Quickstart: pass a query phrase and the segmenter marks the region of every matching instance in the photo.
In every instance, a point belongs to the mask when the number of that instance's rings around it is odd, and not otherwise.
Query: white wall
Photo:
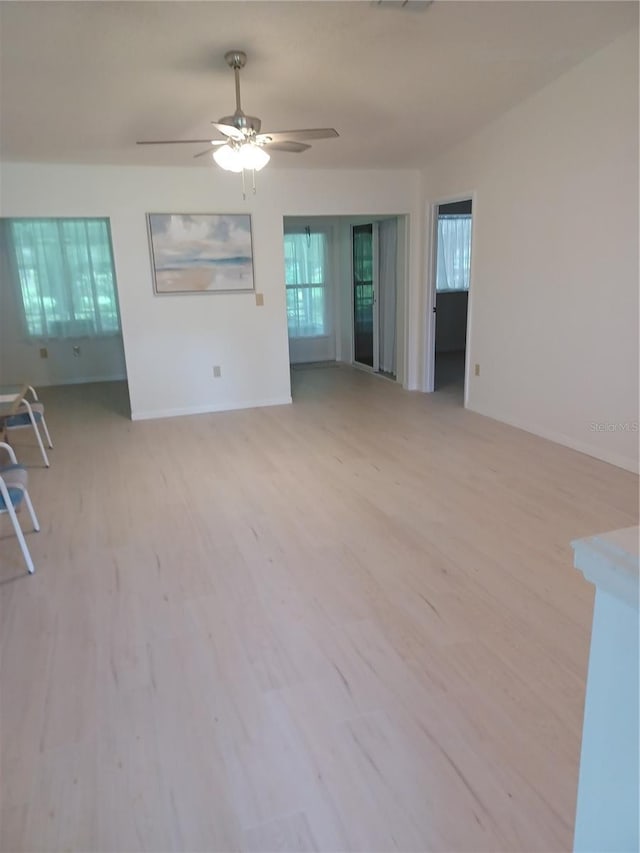
[[[439,200],[474,193],[474,224],[470,308],[470,363],[480,363],[480,377],[469,376],[468,407],[632,470],[638,470],[638,434],[632,431],[638,416],[638,31],[615,41],[461,145],[429,165],[424,174],[426,209]],[[629,432],[611,428],[595,432],[593,424],[629,424]],[[426,304],[419,307],[423,333],[426,327]]]
[[[259,174],[257,194],[242,201],[239,176],[211,168],[154,168],[33,164],[3,164],[1,168],[0,213],[4,216],[106,216],[110,218],[132,413],[137,418],[289,402],[290,392],[283,254],[283,216],[393,213],[410,214],[414,222],[421,216],[417,174],[409,170],[369,171],[305,171],[268,169]],[[153,295],[145,212],[251,212],[252,218],[256,291],[264,293],[264,306],[257,307],[253,294],[212,294],[157,297]],[[420,226],[413,227],[412,263],[413,291],[418,292]],[[212,365],[221,365],[222,377],[214,380]],[[417,360],[406,381],[416,383]]]

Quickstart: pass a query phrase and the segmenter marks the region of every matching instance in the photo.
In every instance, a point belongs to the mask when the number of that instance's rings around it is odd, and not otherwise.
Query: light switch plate
[[[256,304],[258,306],[263,306],[264,304],[264,294],[262,293],[257,293],[255,294]]]

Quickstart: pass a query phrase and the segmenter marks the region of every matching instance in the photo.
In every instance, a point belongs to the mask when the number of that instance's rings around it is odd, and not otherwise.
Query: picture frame
[[[155,295],[249,292],[255,292],[251,219],[250,214],[227,214],[147,213],[147,224]]]

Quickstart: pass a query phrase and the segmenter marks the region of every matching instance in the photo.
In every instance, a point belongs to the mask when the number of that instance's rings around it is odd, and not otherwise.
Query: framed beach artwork
[[[159,294],[207,293],[254,291],[254,285],[251,220],[248,214],[153,214],[147,215],[154,281],[154,293]]]

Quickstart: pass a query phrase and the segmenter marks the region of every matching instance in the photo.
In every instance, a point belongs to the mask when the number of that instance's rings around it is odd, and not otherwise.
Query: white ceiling
[[[6,160],[92,163],[205,165],[209,158],[191,158],[202,146],[135,147],[138,139],[209,138],[210,122],[234,111],[233,74],[222,59],[225,50],[244,49],[250,58],[241,78],[243,109],[262,118],[263,130],[331,126],[339,130],[340,139],[318,141],[304,154],[273,153],[273,165],[301,167],[419,167],[439,152],[461,140],[638,22],[637,2],[437,2],[423,9],[359,1],[221,2],[100,2],[46,2],[1,2],[0,7],[0,155]]]

